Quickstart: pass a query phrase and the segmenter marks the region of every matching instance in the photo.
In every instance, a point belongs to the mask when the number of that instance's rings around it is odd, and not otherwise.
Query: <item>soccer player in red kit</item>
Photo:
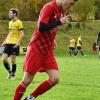
[[[54,0],[50,2],[46,4],[45,4],[40,13],[39,17],[34,33],[28,46],[27,52],[25,57],[23,69],[24,69],[24,76],[22,80],[17,87],[15,93],[13,100],[21,100],[21,98],[23,95],[26,89],[32,81],[36,73],[40,71],[46,72],[48,76],[48,80],[43,81],[37,88],[32,91],[30,95],[25,98],[24,100],[34,100],[40,95],[44,93],[50,89],[59,82],[59,75],[58,66],[55,59],[53,52],[53,49],[54,41],[58,27],[59,26],[68,22],[69,22],[69,16],[64,15],[65,12],[70,10],[68,9],[79,0]]]

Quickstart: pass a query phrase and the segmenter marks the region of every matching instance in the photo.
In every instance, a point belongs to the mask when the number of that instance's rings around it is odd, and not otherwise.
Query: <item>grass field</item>
[[[60,74],[60,83],[56,86],[46,93],[38,97],[36,100],[100,100],[100,60],[97,55],[93,55],[87,54],[87,56],[83,57],[80,55],[79,55],[76,57],[70,57],[70,56],[66,54],[65,56],[56,56],[58,64],[59,64]],[[17,60],[19,62],[17,62],[18,64],[16,80],[7,80],[6,78],[7,74],[5,70],[2,65],[1,60],[1,56],[0,59],[0,100],[12,100],[13,94],[17,85],[21,79],[23,74],[22,68],[23,56],[19,56]],[[37,74],[33,82],[28,88],[25,93],[24,97],[30,93],[34,88],[36,86],[43,80],[47,78],[48,77],[44,74]]]

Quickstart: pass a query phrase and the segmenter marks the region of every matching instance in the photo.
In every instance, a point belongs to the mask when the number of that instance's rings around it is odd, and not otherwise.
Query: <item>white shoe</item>
[[[6,79],[10,79],[12,75],[10,74],[12,73],[8,73],[8,77],[7,75]]]
[[[15,80],[16,79],[15,76],[11,76],[11,80]]]
[[[35,100],[35,98],[31,95],[29,95],[22,100]]]

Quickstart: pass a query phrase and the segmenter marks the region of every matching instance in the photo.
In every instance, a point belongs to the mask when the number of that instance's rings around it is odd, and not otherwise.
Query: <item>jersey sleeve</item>
[[[39,23],[40,22],[47,24],[52,16],[53,16],[53,7],[50,5],[45,5],[42,9],[40,13],[39,19]]]
[[[19,21],[18,26],[19,31],[20,30],[23,29],[23,25],[21,21]]]
[[[79,38],[79,41],[81,41],[81,38]]]

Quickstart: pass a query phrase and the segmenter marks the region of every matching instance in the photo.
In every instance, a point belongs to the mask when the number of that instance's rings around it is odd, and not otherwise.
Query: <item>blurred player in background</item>
[[[20,43],[24,35],[23,26],[21,21],[17,18],[18,12],[19,11],[15,8],[11,8],[13,9],[10,9],[9,13],[9,17],[11,20],[9,22],[9,32],[6,38],[2,44],[1,46],[3,47],[4,45],[4,50],[2,56],[3,64],[5,68],[8,72],[8,74],[7,79],[11,79],[9,78],[14,79],[15,79],[16,67],[17,67],[16,62],[16,56],[20,55],[19,54],[19,49]],[[8,57],[11,57],[12,66],[12,70],[10,67],[10,64],[8,62]]]
[[[69,54],[72,55],[70,56],[75,55],[75,39],[72,37],[70,37],[69,46]]]
[[[96,48],[99,48],[99,59],[100,57],[100,31],[97,35],[96,46]]]
[[[28,47],[24,62],[24,68],[23,66],[24,72],[24,76],[22,80],[17,87],[15,92],[14,99],[12,100],[21,100],[21,98],[23,95],[26,89],[32,81],[36,73],[40,71],[44,71],[48,75],[48,79],[39,84],[39,86],[31,92],[29,96],[28,96],[23,100],[33,100],[39,96],[40,95],[44,93],[49,90],[59,82],[59,72],[57,63],[54,56],[53,51],[54,40],[57,32],[58,26],[62,25],[68,22],[69,22],[69,17],[65,15],[64,17],[64,12],[69,11],[70,7],[75,4],[77,0],[52,0],[52,1],[46,4],[45,4],[40,13],[39,17],[34,33],[30,42],[28,46]]]
[[[81,35],[78,37],[77,44],[77,48],[75,56],[76,55],[78,54],[78,51],[81,51],[79,52],[83,55],[81,56],[85,56],[83,52],[82,46],[82,42]]]
[[[97,52],[98,47],[97,46],[96,42],[94,42],[92,48],[94,54],[98,53]]]

